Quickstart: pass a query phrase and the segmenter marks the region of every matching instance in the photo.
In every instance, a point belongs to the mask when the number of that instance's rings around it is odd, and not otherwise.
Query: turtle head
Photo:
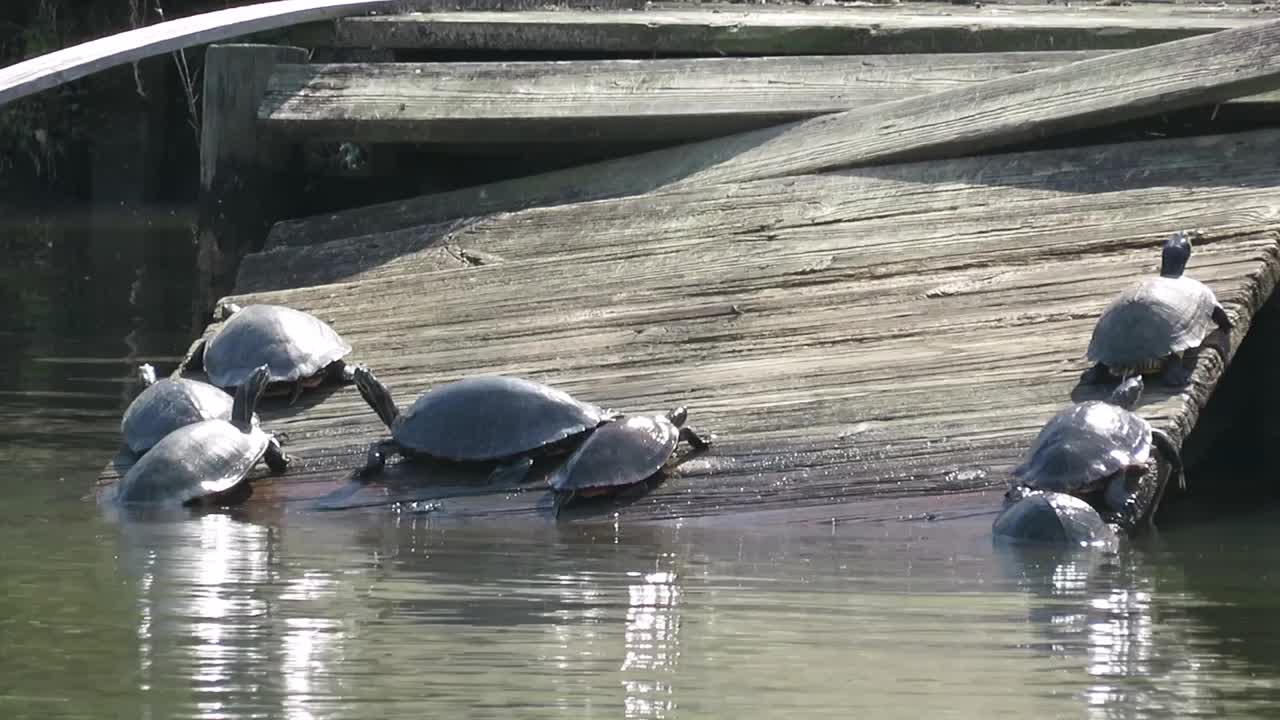
[[[688,415],[687,407],[679,406],[668,412],[666,417],[670,420],[672,424],[678,428],[683,426],[687,419]]]
[[[139,383],[144,387],[148,387],[156,383],[157,379],[154,367],[145,363],[138,366],[136,373],[136,377]]]
[[[363,398],[389,429],[400,414],[388,388],[378,380],[369,368],[363,365],[359,365],[354,369],[352,376],[358,390]]]
[[[1144,383],[1141,375],[1134,375],[1123,380],[1112,393],[1108,400],[1109,403],[1131,411],[1136,406],[1144,388]]]
[[[252,371],[247,379],[237,388],[234,396],[231,421],[235,425],[243,432],[250,432],[253,427],[254,414],[259,401],[271,379],[269,366],[264,364]]]
[[[1191,243],[1187,233],[1180,231],[1172,235],[1163,245],[1162,254],[1161,276],[1175,278],[1182,275],[1191,254]]]

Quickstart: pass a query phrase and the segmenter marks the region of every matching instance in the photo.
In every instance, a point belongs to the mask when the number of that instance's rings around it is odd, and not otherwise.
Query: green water
[[[15,260],[0,268],[0,455],[5,499],[0,508],[0,718],[284,718],[757,717],[1020,718],[1267,717],[1280,715],[1280,631],[1276,630],[1280,511],[1265,507],[1184,523],[1115,558],[997,552],[984,534],[989,518],[889,534],[866,526],[717,527],[618,525],[560,528],[537,522],[511,527],[402,514],[291,514],[276,518],[215,514],[168,522],[127,523],[104,517],[84,495],[115,446],[130,366],[147,359],[167,372],[188,344],[192,250],[190,230],[169,221],[149,230],[55,230],[37,224],[0,230],[0,243]]]

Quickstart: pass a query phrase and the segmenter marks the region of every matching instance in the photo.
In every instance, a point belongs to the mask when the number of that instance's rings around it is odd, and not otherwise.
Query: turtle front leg
[[[302,379],[299,379],[291,383],[291,390],[288,405],[293,406],[301,396],[305,387]]]
[[[269,442],[264,456],[264,460],[273,473],[279,474],[285,471],[292,460],[285,452],[280,441],[276,438],[272,437]]]
[[[365,477],[382,471],[385,467],[387,455],[399,451],[399,445],[393,440],[382,440],[374,443],[370,446],[366,454],[366,463],[358,472],[358,477]]]
[[[354,382],[355,370],[355,366],[348,364],[341,360],[334,362],[331,366],[329,375],[334,380],[342,384],[349,384]]]
[[[690,427],[686,426],[680,428],[679,435],[680,440],[686,442],[692,447],[698,450],[704,450],[710,447],[712,443],[712,437],[701,433]]]
[[[555,493],[553,509],[553,516],[558,520],[560,516],[562,509],[573,501],[577,495],[576,491],[571,490],[569,491]]]
[[[526,454],[504,463],[500,464],[493,469],[488,478],[491,483],[509,484],[514,485],[523,482],[534,463],[533,459]]]
[[[1129,512],[1133,495],[1132,478],[1129,472],[1119,472],[1108,482],[1103,494],[1103,500],[1107,508],[1116,515],[1123,516]]]

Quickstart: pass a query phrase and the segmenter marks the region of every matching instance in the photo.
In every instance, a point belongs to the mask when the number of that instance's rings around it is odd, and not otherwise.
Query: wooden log
[[[0,106],[21,97],[62,84],[101,70],[177,50],[300,23],[329,19],[376,9],[394,7],[396,0],[280,0],[200,14],[159,23],[98,39],[53,52],[0,69]]]
[[[902,223],[902,232],[953,232],[956,228],[913,224],[912,217],[921,213],[994,206],[1016,223],[1021,212],[1037,216],[1036,202],[1050,199],[1092,201],[1091,194],[1148,190],[1172,202],[1210,192],[1266,187],[1280,183],[1271,158],[1280,152],[1280,131],[1269,130],[1220,136],[1196,137],[990,156],[861,169],[825,175],[767,180],[545,208],[300,246],[280,246],[245,258],[235,286],[244,293],[413,274],[453,265],[458,267],[607,250],[621,242],[661,239],[665,243],[684,243],[724,234],[766,234],[809,223],[828,225]],[[485,253],[464,264],[467,253]]]
[[[231,288],[240,259],[248,252],[261,248],[269,225],[292,210],[294,185],[287,180],[288,149],[269,141],[256,124],[256,111],[275,65],[284,62],[304,62],[308,52],[303,48],[262,45],[213,45],[206,51],[201,132],[200,205],[197,264],[198,286],[193,310],[199,326],[217,299]]]
[[[314,64],[278,66],[258,114],[275,131],[297,137],[371,142],[484,143],[685,140],[717,136],[928,93],[1084,59],[1102,53],[1050,52],[858,56],[838,56],[529,62]]]
[[[1270,22],[1015,75],[974,85],[628,157],[459,192],[450,210],[462,215],[556,203],[632,195],[652,191],[817,172],[835,168],[970,155],[1055,133],[1093,127],[1280,88],[1280,22]],[[312,232],[326,239],[393,230],[442,219],[439,198],[416,199],[352,211],[291,224],[278,233]]]
[[[958,7],[949,3],[909,3],[867,7],[767,7],[744,10],[740,6],[660,7],[642,12],[595,11],[441,12],[342,19],[335,22],[332,42],[339,46],[501,51],[611,52],[644,54],[669,53],[700,55],[866,54],[873,53],[1128,49],[1259,22],[1262,18],[1243,6],[1206,7],[1177,5],[1079,8],[1062,5],[987,5],[980,8]]]

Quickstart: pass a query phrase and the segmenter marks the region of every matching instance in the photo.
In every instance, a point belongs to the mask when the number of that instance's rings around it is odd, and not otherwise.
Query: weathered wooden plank
[[[691,139],[724,135],[876,103],[891,101],[1098,56],[1090,52],[1047,52],[861,56],[835,56],[459,63],[370,63],[283,65],[276,70],[259,111],[259,119],[278,132],[309,138],[384,142],[474,143],[480,137],[486,143],[616,141]]]
[[[880,220],[923,213],[1123,190],[1162,188],[1169,199],[1213,188],[1251,188],[1280,183],[1271,160],[1280,150],[1280,131],[1267,130],[1227,135],[1184,138],[1000,155],[869,168],[828,174],[692,189],[526,211],[306,245],[276,247],[244,259],[236,285],[244,293],[434,270],[446,263],[462,266],[464,253],[486,253],[466,263],[471,265],[605,249],[624,241],[661,238],[677,240],[747,232],[764,234],[796,226]]]
[[[247,252],[261,248],[271,222],[291,212],[290,195],[281,181],[290,158],[288,150],[274,142],[256,121],[256,110],[277,63],[305,61],[308,53],[304,48],[249,44],[217,44],[209,47],[205,56],[200,136],[200,213],[194,317],[204,319],[218,298],[231,290],[237,265]]]
[[[226,9],[167,21],[94,40],[43,55],[0,69],[0,104],[65,83],[98,71],[176,50],[305,22],[329,19],[376,9],[393,7],[396,0],[279,0],[271,2]]]
[[[1120,49],[1139,47],[1258,22],[1261,18],[1247,7],[1175,5],[1083,8],[1054,5],[960,7],[947,3],[911,3],[876,6],[840,7],[758,7],[747,10],[732,5],[656,8],[641,12],[598,11],[442,12],[343,19],[335,23],[333,42],[339,46],[524,51],[574,51],[711,55],[832,54],[1045,50]]]
[[[678,479],[618,510],[628,518],[692,516],[749,509],[811,506],[866,497],[948,494],[998,486],[1044,418],[1071,395],[1095,315],[1117,289],[1158,265],[1158,243],[1170,229],[1200,225],[1211,229],[1194,254],[1190,271],[1213,286],[1237,322],[1236,341],[1276,282],[1279,189],[1263,186],[1247,191],[1215,187],[1173,198],[1174,190],[1145,189],[1050,198],[1001,211],[1001,204],[879,220],[827,222],[819,215],[782,226],[680,236],[690,213],[632,212],[631,225],[582,223],[581,246],[509,263],[258,294],[237,299],[282,302],[318,312],[354,343],[356,359],[370,363],[403,399],[428,384],[483,371],[517,373],[555,383],[585,398],[638,413],[688,401],[696,424],[720,434],[716,449],[683,465]],[[261,485],[263,498],[313,498],[332,490],[361,459],[364,445],[383,431],[352,388],[342,388],[312,407],[264,413],[269,426],[287,431],[299,464],[287,477]],[[405,465],[392,470],[388,479],[351,499],[360,504],[390,498],[444,498],[446,513],[545,513],[546,495],[536,483],[523,490],[477,483],[474,475]],[[1187,433],[1221,366],[1206,356],[1188,393],[1152,390],[1142,412],[1180,436]],[[454,242],[465,247],[471,226],[455,233]],[[540,239],[544,228],[532,222],[525,228]]]
[[[646,153],[493,186],[482,186],[455,195],[453,209],[472,215],[478,205],[490,210],[630,195],[651,191],[809,173],[843,167],[971,155],[1034,138],[1267,91],[1280,86],[1280,23],[1270,22],[1020,74],[975,85]],[[340,226],[349,235],[383,232],[441,219],[438,202],[419,199],[348,212]],[[273,233],[321,235],[336,214],[275,229]]]

